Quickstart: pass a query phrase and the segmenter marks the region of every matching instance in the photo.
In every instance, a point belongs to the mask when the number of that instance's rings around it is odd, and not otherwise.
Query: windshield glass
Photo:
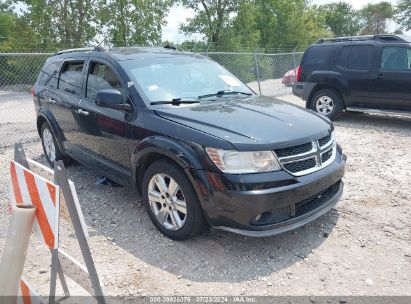
[[[254,94],[249,88],[229,72],[218,64],[205,58],[200,57],[182,56],[174,56],[170,57],[148,58],[142,59],[119,61],[123,68],[129,75],[137,87],[146,97],[149,103],[164,101],[170,101],[174,99],[189,100],[191,99],[196,100],[200,97],[209,94],[216,94],[222,91],[235,91],[250,94]],[[237,96],[232,94],[222,94],[205,99],[206,100],[215,99],[221,97],[227,98]],[[245,94],[240,97],[247,97]]]

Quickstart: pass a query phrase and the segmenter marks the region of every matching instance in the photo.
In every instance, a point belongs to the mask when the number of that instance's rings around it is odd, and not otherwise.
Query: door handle
[[[53,98],[48,98],[48,102],[51,104],[56,104],[56,100],[52,99]]]
[[[81,109],[78,109],[76,112],[81,115],[88,116],[89,114],[89,112]]]
[[[384,75],[383,74],[379,74],[378,73],[377,78],[380,79],[384,78]]]

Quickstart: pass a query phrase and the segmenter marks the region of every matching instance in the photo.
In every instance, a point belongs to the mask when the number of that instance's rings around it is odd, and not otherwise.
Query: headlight
[[[273,151],[257,151],[243,152],[227,150],[223,150],[212,148],[206,148],[207,153],[216,166],[223,172],[228,173],[240,174],[241,173],[249,173],[266,172],[282,170]]]

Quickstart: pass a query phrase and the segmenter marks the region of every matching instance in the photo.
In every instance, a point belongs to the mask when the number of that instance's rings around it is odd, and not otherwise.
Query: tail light
[[[33,86],[31,90],[31,94],[34,98],[35,94],[35,90]]]
[[[301,78],[301,74],[302,70],[301,66],[299,66],[297,67],[296,80],[298,82],[300,82]]]

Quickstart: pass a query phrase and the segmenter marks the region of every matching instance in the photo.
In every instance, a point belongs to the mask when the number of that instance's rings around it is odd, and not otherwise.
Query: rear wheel
[[[205,226],[205,222],[198,198],[191,184],[184,171],[178,166],[172,162],[167,160],[159,160],[152,164],[147,170],[144,176],[143,183],[143,200],[147,211],[152,221],[159,231],[171,239],[182,240],[192,237],[202,232]]]
[[[50,165],[52,167],[54,166],[54,162],[57,161],[63,160],[64,164],[67,165],[72,161],[67,157],[63,156],[57,144],[57,142],[53,133],[49,125],[46,122],[42,124],[41,129],[41,137],[44,154],[45,156],[47,161]]]
[[[310,103],[310,107],[312,110],[333,120],[337,119],[342,113],[344,108],[343,101],[339,94],[335,91],[331,89],[325,89],[317,92],[312,98]]]

